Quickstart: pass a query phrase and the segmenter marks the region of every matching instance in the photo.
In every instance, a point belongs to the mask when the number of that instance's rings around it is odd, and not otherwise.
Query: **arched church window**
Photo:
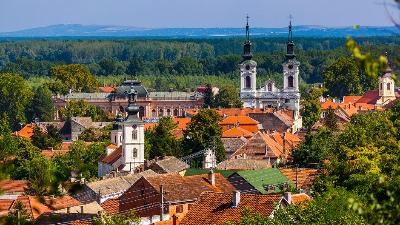
[[[168,109],[166,111],[167,116],[171,116],[171,111],[172,110]]]
[[[289,76],[288,79],[288,87],[294,87],[294,83],[293,80],[294,80],[293,76]]]
[[[173,113],[174,117],[177,117],[178,115],[178,109],[174,109]]]
[[[135,158],[136,158],[138,153],[137,148],[134,148],[132,152],[132,157]]]
[[[159,109],[159,117],[162,117],[164,114],[163,109]]]
[[[250,76],[246,76],[245,81],[245,88],[251,88],[251,80]]]
[[[142,119],[143,118],[145,114],[145,110],[143,106],[140,106],[139,109],[139,118]]]
[[[390,90],[390,85],[392,84],[388,83],[387,84],[387,90]]]
[[[154,108],[152,111],[152,117],[156,117],[156,110]]]
[[[134,129],[132,132],[132,140],[137,140],[138,136],[138,132],[137,129]]]
[[[271,92],[272,90],[272,84],[270,83],[268,83],[268,91]]]

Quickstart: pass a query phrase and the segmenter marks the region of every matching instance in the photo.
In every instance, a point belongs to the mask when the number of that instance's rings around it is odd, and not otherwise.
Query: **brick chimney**
[[[240,191],[236,190],[234,191],[233,191],[232,206],[233,207],[237,207],[240,202],[240,193],[241,195]]]
[[[208,174],[208,179],[209,183],[213,186],[215,186],[215,175],[212,169],[211,169]]]

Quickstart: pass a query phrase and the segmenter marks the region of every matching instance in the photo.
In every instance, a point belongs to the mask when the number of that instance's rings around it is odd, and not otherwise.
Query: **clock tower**
[[[129,104],[125,109],[128,114],[124,121],[121,123],[122,127],[122,158],[121,162],[125,165],[123,170],[133,172],[137,166],[144,163],[144,122],[137,116],[140,110],[136,103],[137,91],[132,87],[127,93],[129,97]]]

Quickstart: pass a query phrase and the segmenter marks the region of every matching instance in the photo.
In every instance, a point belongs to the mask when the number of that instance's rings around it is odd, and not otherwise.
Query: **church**
[[[257,89],[256,85],[257,73],[257,62],[251,59],[253,58],[249,31],[248,18],[247,16],[246,33],[246,39],[244,45],[244,53],[242,56],[244,60],[239,66],[240,68],[240,98],[243,103],[243,108],[258,108],[265,109],[269,108],[290,110],[294,112],[294,119],[298,121],[301,128],[301,117],[299,114],[300,101],[299,80],[299,70],[300,62],[296,60],[296,56],[294,52],[294,44],[292,34],[292,26],[290,20],[287,46],[285,59],[282,63],[283,71],[282,77],[283,81],[283,88],[281,89],[275,86],[275,83],[271,80],[267,80],[261,88]]]

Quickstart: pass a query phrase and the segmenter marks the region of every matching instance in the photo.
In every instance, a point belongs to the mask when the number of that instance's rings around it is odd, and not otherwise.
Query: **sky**
[[[293,16],[292,25],[351,26],[357,24],[361,26],[393,26],[390,17],[399,18],[400,10],[396,10],[391,4],[392,0],[254,0],[250,1],[242,0],[131,0],[0,0],[0,32],[7,32],[59,24],[110,25],[117,25],[152,28],[212,28],[216,27],[225,28],[231,27],[238,28],[245,26],[247,13],[250,17],[249,22],[250,27],[259,27],[276,28],[288,26],[289,14]]]

